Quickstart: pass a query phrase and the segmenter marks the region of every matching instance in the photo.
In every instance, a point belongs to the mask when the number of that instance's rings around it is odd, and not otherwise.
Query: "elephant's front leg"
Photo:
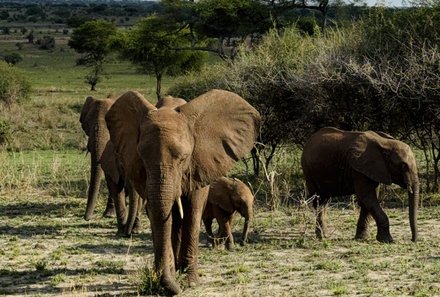
[[[212,229],[213,218],[211,217],[205,217],[207,218],[203,218],[203,221],[208,238],[208,242],[213,246],[214,246],[214,235]]]
[[[183,199],[182,204],[183,204],[184,212],[182,230],[182,239],[179,257],[179,267],[181,271],[186,270],[187,274],[189,286],[195,286],[198,282],[198,252],[199,236],[202,213],[206,203],[209,187],[204,187],[204,188],[192,191],[187,199]]]
[[[232,214],[227,218],[225,226],[226,236],[226,241],[225,246],[227,250],[233,250],[235,246],[232,232],[233,222],[233,214]]]
[[[371,214],[375,221],[377,226],[377,232],[376,239],[381,242],[388,243],[393,242],[393,239],[390,233],[390,229],[389,220],[387,216],[381,207],[377,195],[377,183],[372,182],[371,180],[366,177],[362,176],[358,176],[355,180],[354,184],[355,188],[355,191],[360,203],[362,203],[365,207],[366,211]]]
[[[116,215],[117,221],[118,231],[118,235],[123,235],[125,230],[125,226],[127,219],[127,213],[125,199],[125,194],[123,190],[124,188],[123,182],[116,183],[108,176],[106,176],[106,181],[108,186],[109,192],[112,197],[115,204]]]
[[[131,182],[126,181],[125,188],[128,194],[129,198],[129,206],[128,215],[125,227],[124,235],[128,237],[133,233],[139,233],[141,228],[140,215],[141,209],[143,204],[143,200],[140,196],[132,186]]]
[[[363,203],[359,203],[360,209],[359,219],[358,219],[355,237],[356,240],[364,240],[368,238],[369,230],[369,223],[371,216],[367,208]]]

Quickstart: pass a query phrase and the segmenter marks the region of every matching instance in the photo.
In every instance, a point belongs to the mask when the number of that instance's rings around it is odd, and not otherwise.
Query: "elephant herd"
[[[258,111],[237,94],[223,90],[212,90],[188,102],[180,98],[164,97],[154,106],[138,92],[128,91],[118,98],[96,99],[88,96],[81,111],[80,120],[82,128],[88,137],[87,148],[91,156],[91,171],[86,212],[83,218],[91,220],[96,202],[101,179],[104,174],[109,194],[104,216],[116,215],[119,234],[128,236],[140,229],[139,213],[146,209],[152,229],[155,265],[161,284],[169,294],[177,294],[182,290],[176,280],[176,270],[186,271],[189,287],[198,283],[198,247],[200,227],[202,220],[210,241],[214,245],[224,238],[226,248],[233,249],[232,222],[233,215],[237,210],[245,219],[242,240],[246,242],[253,213],[254,198],[249,188],[238,179],[224,177],[231,168],[253,148],[260,128],[261,119]],[[308,192],[313,198],[313,205],[316,210],[316,235],[320,238],[324,237],[326,228],[325,219],[326,204],[331,196],[357,194],[360,211],[355,238],[363,239],[367,236],[368,222],[372,216],[377,226],[377,241],[392,242],[387,216],[381,208],[377,193],[378,183],[390,184],[394,183],[407,189],[409,194],[409,215],[413,242],[417,239],[417,210],[419,187],[415,158],[409,146],[382,132],[350,132],[332,128],[323,128],[311,136],[304,149],[301,161]],[[217,220],[219,227],[217,235],[212,232],[213,219]],[[126,195],[129,201],[126,207]]]

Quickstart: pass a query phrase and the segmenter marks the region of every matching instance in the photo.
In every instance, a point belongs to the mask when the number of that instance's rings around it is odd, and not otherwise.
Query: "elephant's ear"
[[[81,110],[80,116],[80,120],[81,126],[83,130],[86,134],[88,136],[90,136],[91,132],[91,120],[92,120],[96,121],[97,115],[97,103],[99,100],[91,96],[88,96]]]
[[[355,140],[349,150],[349,163],[353,169],[365,175],[374,181],[390,185],[392,181],[384,156],[384,150],[377,138],[369,134],[372,133],[361,133]]]
[[[212,90],[177,108],[177,110],[186,116],[194,132],[194,138],[195,144],[192,158],[192,170],[191,175],[192,181],[198,188],[208,184],[227,173],[237,161],[246,155],[254,145],[260,124],[260,117],[259,112],[237,94],[222,90]]]
[[[156,108],[166,107],[167,108],[171,108],[173,109],[177,107],[187,103],[187,101],[181,98],[174,97],[170,96],[166,96],[158,100],[158,101],[156,104]]]
[[[105,118],[110,134],[110,138],[115,148],[117,155],[127,174],[133,173],[134,176],[139,171],[142,164],[141,160],[137,152],[137,144],[139,137],[139,128],[142,117],[146,115],[150,111],[156,109],[153,105],[144,98],[139,92],[129,91],[120,96],[115,102],[107,113]]]
[[[120,178],[116,156],[115,148],[114,147],[113,143],[109,141],[106,146],[99,161],[103,170],[106,174],[110,176],[113,181],[113,182],[118,183]]]

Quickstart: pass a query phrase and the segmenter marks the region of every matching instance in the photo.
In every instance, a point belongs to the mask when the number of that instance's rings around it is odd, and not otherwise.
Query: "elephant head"
[[[100,185],[102,174],[102,166],[108,174],[109,172],[116,181],[119,179],[119,174],[117,169],[117,165],[114,159],[114,147],[109,143],[110,137],[105,120],[105,115],[115,101],[112,99],[99,100],[89,96],[86,100],[82,108],[80,116],[80,121],[82,128],[88,137],[87,148],[91,155],[91,159],[90,182],[88,192],[87,208],[84,217],[87,221],[91,219],[95,207]]]
[[[389,185],[394,183],[408,190],[409,206],[409,217],[412,234],[412,241],[417,241],[417,210],[419,198],[419,182],[415,157],[410,147],[406,144],[391,137],[390,135],[382,133],[379,134],[371,131],[368,131],[359,135],[355,140],[350,149],[350,157],[349,161],[353,169],[365,175],[376,182]]]
[[[152,228],[156,269],[161,277],[161,283],[170,293],[177,294],[181,290],[174,277],[174,259],[179,258],[188,262],[188,276],[191,282],[192,277],[197,278],[198,235],[203,208],[207,195],[206,186],[229,171],[236,162],[251,150],[254,144],[260,121],[259,113],[237,94],[221,90],[212,90],[183,105],[173,108],[156,108],[136,92],[127,92],[118,99],[106,115],[106,121],[109,128],[111,139],[115,146],[126,173],[139,193],[144,199],[148,198],[147,206]],[[176,245],[172,241],[175,222],[179,217],[172,214],[181,203],[181,195],[185,204],[181,231],[192,236],[181,236],[182,244],[179,250],[173,249]]]

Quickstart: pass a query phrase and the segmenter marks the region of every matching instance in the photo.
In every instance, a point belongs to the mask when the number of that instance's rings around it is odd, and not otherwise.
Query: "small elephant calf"
[[[245,219],[242,236],[243,243],[246,243],[249,230],[250,222],[253,216],[253,209],[254,197],[250,189],[242,182],[235,178],[229,178],[223,177],[211,184],[208,197],[208,200],[204,210],[202,218],[208,235],[212,244],[217,245],[219,240],[225,240],[225,245],[228,250],[234,249],[234,241],[232,233],[233,216],[236,211],[240,213]],[[214,237],[212,230],[212,223],[214,218],[218,221],[219,229],[217,235]]]

